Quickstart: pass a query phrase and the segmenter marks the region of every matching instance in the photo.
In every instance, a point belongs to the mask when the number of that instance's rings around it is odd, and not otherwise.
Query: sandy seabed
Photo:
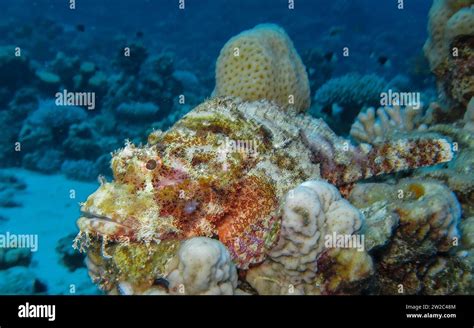
[[[16,207],[0,207],[0,215],[8,219],[0,223],[0,233],[38,235],[38,250],[32,254],[32,262],[29,267],[40,281],[47,285],[47,294],[60,294],[71,295],[70,291],[75,289],[75,294],[96,294],[100,293],[96,286],[91,282],[85,267],[71,272],[61,263],[60,256],[56,249],[59,240],[64,237],[78,232],[75,222],[79,216],[79,202],[83,201],[98,187],[98,183],[81,182],[69,180],[63,175],[46,175],[22,169],[2,169],[2,173],[13,175],[23,181],[26,185],[26,189],[17,192],[13,199],[22,206]]]

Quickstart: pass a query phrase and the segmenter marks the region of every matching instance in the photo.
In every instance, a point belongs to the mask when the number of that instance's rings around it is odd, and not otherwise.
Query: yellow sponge
[[[283,29],[273,24],[261,24],[232,38],[226,43],[221,51],[216,64],[216,84],[213,96],[235,96],[248,101],[264,99],[272,101],[286,109],[302,112],[310,108],[310,91],[308,77],[304,66],[290,39]]]

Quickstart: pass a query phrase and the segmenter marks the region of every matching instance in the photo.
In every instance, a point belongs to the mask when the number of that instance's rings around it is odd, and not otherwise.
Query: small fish
[[[137,31],[136,33],[136,37],[139,38],[143,38],[144,34],[142,31]]]
[[[83,24],[80,24],[76,25],[76,30],[80,32],[84,32],[85,30],[85,26]]]
[[[328,62],[332,62],[334,58],[334,52],[328,51],[330,52],[328,52],[323,55],[324,59]]]
[[[340,34],[344,31],[344,28],[339,26],[334,26],[336,27],[332,27],[329,31],[329,35],[332,37],[338,36]]]
[[[380,65],[385,66],[385,65],[389,60],[389,58],[388,57],[381,55],[383,56],[379,56],[377,60],[378,61]]]

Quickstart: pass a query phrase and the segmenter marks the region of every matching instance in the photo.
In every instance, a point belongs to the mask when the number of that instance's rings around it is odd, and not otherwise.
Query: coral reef
[[[21,248],[0,248],[0,270],[4,270],[12,267],[21,266],[27,267],[30,265],[32,256],[31,252],[27,249]]]
[[[445,100],[448,104],[462,107],[466,105],[470,99],[474,96],[474,62],[473,58],[474,54],[473,49],[474,40],[473,36],[474,24],[474,15],[473,0],[467,0],[453,1],[451,0],[435,0],[430,10],[428,27],[429,37],[424,46],[425,53],[430,63],[431,70],[437,76],[439,90],[444,94]]]
[[[264,99],[274,102],[283,108],[293,108],[300,113],[310,108],[310,89],[307,74],[304,66],[289,37],[281,27],[273,24],[261,24],[230,39],[222,49],[216,63],[216,84],[214,92],[214,96],[236,96],[248,101]]]
[[[457,156],[449,164],[428,169],[424,169],[416,172],[416,176],[424,178],[436,179],[446,184],[457,196],[462,206],[465,216],[470,216],[474,215],[474,176],[472,173],[474,169],[474,136],[470,128],[470,123],[469,116],[472,109],[468,109],[465,116],[465,120],[454,124],[439,124],[429,127],[428,131],[432,131],[436,133],[440,133],[452,139],[455,143]]]
[[[71,106],[65,109],[58,106],[52,101],[45,101],[40,103],[37,109],[28,116],[27,123],[28,123],[34,126],[41,126],[46,127],[52,129],[57,129],[67,127],[72,124],[85,120],[87,116],[86,112],[82,108],[74,106]],[[58,131],[54,131],[55,133],[60,132]]]
[[[424,130],[428,127],[422,123],[422,110],[413,108],[413,106],[408,106],[403,108],[399,106],[380,108],[376,110],[372,107],[368,108],[365,112],[360,112],[351,127],[350,134],[356,141],[374,144],[389,139],[394,136],[403,132],[410,132],[416,130]]]
[[[122,103],[116,109],[118,117],[125,118],[123,119],[128,119],[133,122],[134,121],[146,121],[151,120],[156,117],[159,110],[159,107],[152,103]]]
[[[422,177],[436,179],[442,181],[448,185],[450,189],[454,191],[459,198],[460,201],[466,214],[470,215],[474,214],[474,209],[472,202],[474,195],[474,178],[472,173],[474,169],[474,158],[473,160],[474,153],[471,148],[468,150],[462,150],[455,160],[445,168],[441,168],[437,170],[428,170],[420,172],[418,176]]]
[[[0,136],[0,145],[3,150],[0,154],[0,166],[19,165],[21,161],[21,152],[15,150],[18,140],[18,131],[21,130],[23,122],[29,113],[38,107],[37,97],[33,88],[27,87],[18,89],[15,93],[14,91],[8,93],[10,99],[6,108],[0,110],[0,128],[3,132]]]
[[[452,45],[458,50],[458,54],[450,61],[448,61],[448,70],[445,75],[438,79],[440,85],[449,97],[453,99],[455,103],[459,103],[461,108],[465,106],[474,95],[474,36],[472,31],[470,36],[463,39],[456,40]],[[471,8],[470,18],[471,22],[471,32],[474,28],[474,8]]]
[[[465,115],[463,120],[464,122],[464,129],[470,132],[474,133],[474,98],[473,96],[468,104]]]
[[[0,75],[9,83],[2,84],[0,92],[0,107],[8,103],[8,95],[13,94],[19,89],[28,84],[30,80],[33,80],[33,72],[30,65],[29,59],[24,55],[16,56],[16,47],[12,46],[0,46]]]
[[[197,78],[190,71],[175,74],[174,54],[166,52],[148,57],[146,48],[138,43],[129,43],[130,55],[126,57],[123,46],[112,64],[118,69],[114,72],[103,69],[94,60],[82,60],[80,55],[61,52],[47,56],[41,64],[27,55],[15,56],[15,46],[0,47],[0,69],[2,76],[9,77],[9,82],[0,88],[0,127],[4,132],[0,138],[0,144],[5,151],[0,153],[0,162],[2,166],[20,166],[45,173],[52,173],[60,170],[71,178],[81,180],[94,180],[99,173],[110,176],[106,155],[123,144],[123,140],[129,139],[137,143],[143,142],[146,135],[154,129],[166,129],[187,112],[204,97],[203,88],[197,82]],[[77,106],[60,107],[55,105],[53,97],[58,90],[73,92],[93,92],[95,96],[95,109],[89,111]],[[91,167],[85,172],[78,171],[80,164],[86,164]],[[184,91],[180,79],[194,88]]]
[[[288,193],[282,206],[282,215],[281,230],[278,243],[270,250],[268,260],[261,265],[248,271],[246,278],[252,287],[256,289],[259,294],[318,294],[341,293],[350,289],[354,292],[357,284],[364,280],[372,274],[372,259],[365,253],[360,253],[354,249],[332,248],[327,246],[327,239],[335,234],[346,236],[350,236],[358,232],[362,224],[362,214],[345,200],[341,196],[335,187],[323,181],[307,181]]]
[[[464,35],[468,35],[472,33],[472,18],[469,7],[473,4],[472,0],[462,0],[458,1],[448,0],[435,0],[430,10],[428,27],[429,37],[425,44],[424,48],[425,54],[430,62],[431,68],[434,71],[448,58],[451,51],[451,43],[458,37]]]
[[[27,168],[47,173],[51,173],[59,170],[61,166],[65,151],[62,146],[63,142],[67,137],[70,132],[70,128],[73,124],[81,122],[87,118],[87,114],[85,110],[79,107],[72,106],[67,108],[62,108],[58,106],[52,101],[44,101],[39,103],[38,108],[29,114],[24,122],[18,137],[22,148],[22,165]]]
[[[70,125],[66,136],[64,136],[64,140],[62,143],[62,147],[67,158],[76,159],[94,160],[107,151],[107,140],[103,138],[101,141],[101,136],[95,128],[94,122],[87,120]],[[91,142],[96,140],[101,142]]]
[[[330,53],[324,53],[323,49],[317,48],[311,48],[305,50],[301,53],[301,57],[304,64],[307,70],[310,85],[311,95],[315,93],[320,86],[330,79],[336,65],[334,62],[334,54]]]
[[[101,173],[99,188],[82,205],[74,246],[88,255],[73,252],[66,244],[72,235],[59,240],[56,250],[60,261],[69,271],[84,272],[83,258],[93,281],[109,294],[185,295],[232,294],[461,294],[472,293],[474,192],[473,169],[473,73],[472,0],[436,0],[431,11],[426,55],[445,99],[436,99],[427,114],[408,107],[380,107],[380,93],[390,90],[403,91],[422,86],[423,102],[436,98],[425,70],[426,61],[417,63],[415,84],[403,74],[399,63],[413,53],[393,52],[400,35],[370,31],[351,40],[360,49],[341,61],[334,49],[345,47],[348,26],[320,26],[329,31],[320,39],[311,38],[312,47],[300,58],[286,32],[275,24],[264,24],[240,33],[225,43],[216,62],[214,98],[201,102],[213,86],[208,56],[201,48],[218,50],[220,45],[213,41],[202,47],[186,46],[188,56],[176,55],[177,47],[162,47],[162,38],[149,43],[141,31],[132,41],[121,35],[110,42],[89,44],[98,54],[84,56],[78,44],[85,39],[45,18],[16,28],[0,26],[8,46],[0,47],[0,73],[10,81],[0,87],[0,96],[1,166],[17,165],[47,173],[58,172],[77,180],[94,180]],[[0,293],[11,293],[13,287],[24,293],[43,293],[45,288],[27,267],[31,261],[31,254],[9,251],[0,253]],[[75,106],[60,108],[50,101],[56,91],[95,92],[97,103],[94,111]],[[0,206],[18,206],[14,195],[23,189],[20,181],[0,176]],[[359,247],[326,244],[327,239],[342,235],[352,242],[363,238]],[[14,57],[15,46],[27,42],[29,50],[20,57]],[[64,46],[57,55],[48,46],[49,38]],[[350,134],[360,145],[353,145],[345,138],[354,119]],[[340,2],[339,6],[349,13],[355,5]],[[112,49],[116,55],[113,61],[105,49]],[[398,21],[393,20],[391,25],[407,29]],[[21,142],[21,151],[14,151],[16,141]],[[164,51],[155,55],[152,49],[158,46]],[[324,121],[303,114],[307,110]],[[291,25],[292,33],[300,35],[298,28]],[[227,35],[217,30],[216,40]],[[304,45],[304,35],[294,43]],[[344,75],[355,68],[360,72]]]
[[[213,239],[202,237],[196,237],[185,241],[181,245],[176,256],[170,263],[168,268],[169,272],[166,277],[169,283],[169,290],[171,294],[205,295],[231,295],[235,293],[235,289],[237,285],[237,271],[228,251],[219,241]]]
[[[100,167],[94,161],[88,160],[80,159],[82,160],[66,160],[61,164],[60,171],[67,177],[75,180],[84,181],[90,181],[97,178],[101,174]],[[107,172],[106,170],[102,172]]]
[[[60,261],[68,270],[72,272],[80,268],[85,267],[84,259],[85,261],[85,255],[81,253],[75,251],[71,246],[70,242],[75,236],[70,234],[62,238],[57,242],[56,251],[60,257]]]
[[[128,75],[134,75],[138,74],[140,70],[142,65],[145,61],[148,56],[147,50],[142,44],[138,43],[134,43],[127,47],[122,47],[117,53],[115,61],[116,66],[118,66],[122,71]],[[124,50],[128,48],[129,52],[128,55],[124,55]]]
[[[125,57],[121,53],[118,58],[127,58],[119,61],[117,64],[124,72],[113,75],[109,78],[110,87],[106,93],[103,105],[108,111],[113,112],[123,103],[127,103],[133,100],[136,103],[148,103],[148,112],[151,104],[160,109],[161,114],[164,116],[176,109],[176,100],[179,95],[183,94],[183,88],[180,82],[173,77],[174,68],[173,65],[172,55],[168,53],[163,53],[159,55],[152,56],[142,63],[131,57]],[[125,73],[130,69],[126,66],[128,62],[138,66],[129,73]],[[133,48],[130,52],[133,53]],[[119,65],[126,65],[124,67]]]
[[[385,92],[389,89],[390,85],[386,80],[374,74],[362,75],[355,73],[351,73],[340,77],[330,79],[317,90],[314,96],[314,103],[310,111],[312,115],[322,118],[338,133],[347,132],[348,129],[347,122],[351,122],[355,117],[360,109],[366,106],[380,106],[380,93]],[[344,120],[340,119],[344,116]]]
[[[350,146],[351,151],[347,151],[348,141],[336,136],[323,121],[291,112],[266,101],[246,102],[231,98],[216,98],[207,101],[192,110],[166,132],[155,131],[150,134],[146,145],[138,147],[130,142],[114,153],[111,164],[115,180],[111,182],[102,181],[101,186],[81,205],[82,216],[77,222],[80,232],[76,239],[76,247],[88,252],[90,273],[103,289],[113,293],[132,288],[134,293],[143,293],[151,287],[156,279],[163,278],[163,265],[157,266],[151,264],[168,262],[173,256],[177,243],[193,237],[216,237],[224,244],[237,268],[244,270],[263,262],[273,248],[281,230],[279,203],[294,185],[312,179],[324,178],[337,185],[343,185],[371,176],[449,161],[453,155],[449,142],[441,137],[393,141],[372,148],[368,145]],[[324,293],[343,293],[356,288],[360,277],[367,277],[370,270],[370,257],[350,250],[332,250],[320,256],[322,265],[328,268],[319,275],[331,283],[318,291]],[[329,202],[325,195],[333,195],[334,205],[325,214],[329,223],[341,226],[341,231],[352,232],[358,228],[358,212],[342,200],[334,187],[314,182],[302,186],[313,191],[313,198],[320,197],[322,202]],[[147,263],[145,269],[134,270],[141,263]],[[126,249],[129,255],[124,259],[122,254]],[[346,273],[336,275],[335,270]],[[306,293],[319,293],[315,289]],[[357,167],[353,163],[365,163]],[[344,220],[344,214],[352,214]],[[402,152],[402,161],[397,157]]]
[[[0,173],[0,207],[16,207],[23,206],[16,199],[17,193],[21,192],[22,190],[26,189],[26,184],[15,176],[10,174]]]
[[[32,152],[25,154],[22,161],[22,164],[25,168],[38,171],[44,173],[50,174],[58,171],[62,165],[63,153],[60,151],[53,149],[46,149]]]
[[[473,269],[474,265],[474,217],[468,217],[463,220],[460,226],[461,235],[462,249],[458,252],[458,256],[465,259]]]
[[[406,294],[424,293],[429,294],[463,294],[472,292],[472,272],[465,260],[454,254],[460,238],[458,227],[461,219],[461,211],[459,202],[451,191],[441,183],[427,180],[405,179],[396,184],[378,183],[357,183],[349,196],[351,203],[360,208],[368,217],[369,226],[363,229],[369,240],[381,240],[373,245],[379,246],[371,249],[371,253],[377,256],[375,280],[371,289],[372,293],[393,294],[401,293]],[[392,222],[389,226],[370,223],[380,220],[369,216],[384,216]],[[386,238],[391,229],[393,232],[390,237]]]
[[[346,111],[357,110],[364,106],[376,105],[380,103],[380,94],[387,90],[389,83],[385,80],[374,74],[366,75],[351,73],[328,81],[322,86],[318,90],[314,96],[314,100],[316,105],[321,108],[321,111],[331,112],[333,105],[337,105],[341,107]]]
[[[34,274],[30,269],[21,266],[17,266],[4,270],[0,270],[0,295],[31,295],[37,293],[38,291],[39,282]]]

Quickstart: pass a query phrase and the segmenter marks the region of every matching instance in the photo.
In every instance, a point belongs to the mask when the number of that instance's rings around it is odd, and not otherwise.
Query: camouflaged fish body
[[[112,165],[115,181],[102,183],[98,190],[88,198],[81,208],[83,215],[77,222],[82,236],[97,236],[108,242],[149,245],[165,240],[181,240],[196,236],[216,237],[228,248],[237,266],[244,269],[263,260],[266,254],[278,238],[280,201],[289,190],[307,180],[324,179],[340,187],[372,176],[449,161],[452,157],[450,142],[440,137],[397,140],[374,146],[367,145],[353,146],[349,141],[335,135],[322,120],[281,110],[275,105],[266,101],[246,102],[231,98],[215,98],[205,102],[191,111],[166,132],[156,131],[149,136],[148,143],[143,148],[127,143],[125,147],[113,154]]]

